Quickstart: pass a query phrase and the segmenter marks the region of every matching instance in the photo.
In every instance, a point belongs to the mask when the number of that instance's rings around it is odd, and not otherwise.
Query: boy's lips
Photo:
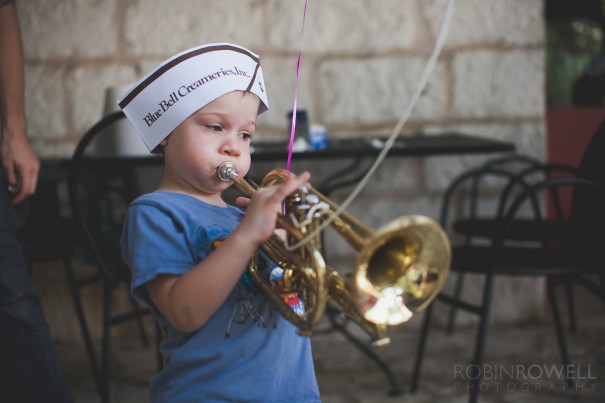
[[[234,159],[226,159],[224,160],[219,162],[219,163],[216,168],[217,170],[221,168],[220,167],[226,164],[230,164],[234,166],[237,170],[238,169],[238,165]]]
[[[230,174],[233,172],[237,173],[237,167],[234,162],[230,160],[226,160],[219,165],[216,169],[216,173],[218,178],[222,181],[227,182],[232,182]]]

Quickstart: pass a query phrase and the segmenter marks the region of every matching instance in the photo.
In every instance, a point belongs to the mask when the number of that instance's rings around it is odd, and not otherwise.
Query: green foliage
[[[603,32],[599,24],[594,21],[581,19],[572,19],[568,20],[555,20],[547,22],[547,89],[549,106],[571,105],[572,101],[571,95],[574,83],[582,74],[593,56],[603,51]]]

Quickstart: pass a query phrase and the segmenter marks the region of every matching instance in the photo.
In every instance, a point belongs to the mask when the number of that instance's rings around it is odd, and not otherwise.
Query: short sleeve
[[[168,212],[154,206],[144,205],[132,205],[129,209],[124,225],[122,240],[122,252],[124,260],[129,267],[132,273],[131,291],[134,297],[150,304],[150,302],[143,288],[144,284],[161,274],[172,274],[181,275],[195,265],[195,258],[188,246],[189,244],[188,237],[183,226]]]

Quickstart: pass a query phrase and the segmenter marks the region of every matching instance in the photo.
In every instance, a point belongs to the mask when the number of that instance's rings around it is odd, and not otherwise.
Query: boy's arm
[[[252,253],[274,232],[277,216],[281,211],[283,199],[308,181],[310,174],[304,173],[299,176],[291,175],[282,185],[258,190],[253,196],[248,205],[247,212],[238,227],[205,259],[182,275],[160,275],[146,284],[146,289],[153,303],[175,328],[183,332],[192,332],[203,326],[225,301],[247,267]]]
[[[8,184],[18,188],[17,192],[11,201],[15,204],[35,192],[37,178],[39,170],[39,163],[26,138],[26,127],[24,107],[24,79],[22,45],[16,8],[14,4],[0,6],[0,118],[2,129],[0,136],[0,148],[2,164],[7,174]]]

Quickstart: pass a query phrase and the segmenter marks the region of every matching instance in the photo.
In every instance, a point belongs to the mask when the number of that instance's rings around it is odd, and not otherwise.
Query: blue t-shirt
[[[315,376],[309,337],[298,336],[296,327],[279,314],[264,295],[243,278],[232,291],[227,300],[202,328],[192,333],[183,333],[176,330],[153,305],[143,285],[160,274],[183,274],[211,253],[216,244],[226,237],[235,229],[243,215],[243,211],[231,206],[225,208],[205,203],[191,196],[165,191],[156,191],[139,198],[132,203],[128,211],[122,239],[123,256],[133,275],[131,290],[133,296],[149,306],[166,335],[159,346],[164,358],[164,367],[150,382],[151,402],[280,402],[319,402],[319,392]]]

